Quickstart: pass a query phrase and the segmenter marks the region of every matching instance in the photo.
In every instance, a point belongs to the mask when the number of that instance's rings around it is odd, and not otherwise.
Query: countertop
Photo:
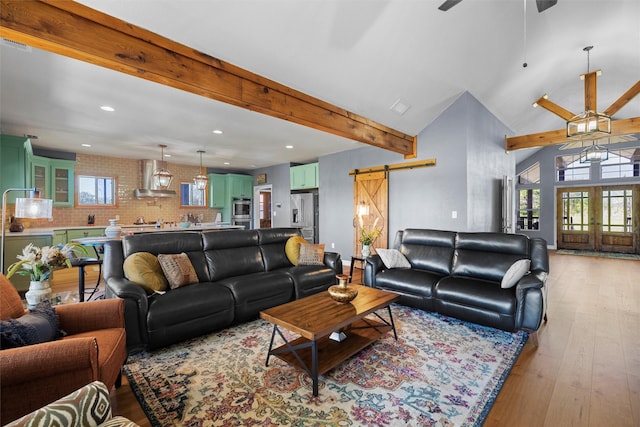
[[[223,230],[232,229],[241,229],[245,227],[226,224],[206,223],[197,225],[194,225],[188,228],[182,228],[177,226],[173,227],[155,228],[155,225],[122,225],[121,227],[124,233],[133,232],[133,233],[152,232],[183,231]],[[21,232],[15,232],[5,231],[5,237],[18,236],[30,236],[53,235],[55,230],[71,230],[94,229],[104,229],[108,225],[95,225],[93,226],[74,226],[62,227],[40,228],[27,228]]]

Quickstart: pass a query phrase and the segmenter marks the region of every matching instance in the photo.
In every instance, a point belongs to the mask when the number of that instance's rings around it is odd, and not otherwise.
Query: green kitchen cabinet
[[[0,135],[0,193],[4,193],[7,188],[24,188],[27,186],[26,177],[26,159],[24,146],[28,138],[8,135]],[[12,192],[7,194],[7,203],[15,203],[16,197],[26,197],[25,192]]]
[[[253,176],[237,174],[227,174],[227,182],[231,200],[232,199],[237,199],[242,198],[247,199],[252,198],[253,186]]]
[[[223,209],[228,206],[227,199],[227,178],[225,174],[208,174],[209,184],[209,206],[212,208],[216,208]]]
[[[44,198],[52,198],[54,206],[63,207],[72,207],[74,204],[74,177],[75,161],[70,160],[52,159],[33,155],[29,155],[29,150],[27,150],[28,176],[27,186],[34,187],[40,192],[40,196]]]
[[[52,234],[37,235],[14,233],[10,233],[6,236],[5,243],[4,262],[5,274],[11,264],[18,261],[17,256],[22,254],[24,248],[30,243],[37,247],[50,246],[52,245]],[[19,292],[24,292],[28,291],[30,279],[28,275],[25,276],[16,274],[9,279]]]
[[[318,187],[318,162],[302,165],[290,167],[290,186],[291,190],[310,189]]]
[[[67,237],[67,231],[65,230],[54,230],[53,239],[53,245],[63,245],[67,243],[68,242]]]

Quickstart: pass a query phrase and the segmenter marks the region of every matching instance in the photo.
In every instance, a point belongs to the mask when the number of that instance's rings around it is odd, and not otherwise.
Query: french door
[[[557,213],[557,249],[577,249],[616,252],[634,253],[640,253],[640,185],[619,185],[610,186],[558,188],[556,193]]]

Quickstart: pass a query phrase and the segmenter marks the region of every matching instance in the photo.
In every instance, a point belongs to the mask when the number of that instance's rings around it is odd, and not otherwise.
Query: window
[[[609,158],[601,163],[601,179],[609,179],[630,177],[634,177],[640,176],[640,148],[628,148],[630,149],[610,150],[609,153]]]
[[[538,161],[518,175],[518,184],[522,185],[525,184],[540,184],[540,165]]]
[[[77,181],[77,206],[116,206],[116,197],[115,195],[116,181],[115,177],[106,177],[79,175]]]
[[[575,230],[576,231],[589,231],[589,222],[588,218],[589,212],[589,191],[576,191],[563,193],[562,198],[563,221],[562,228],[565,231]]]
[[[181,206],[206,206],[206,197],[205,190],[198,190],[194,183],[180,183],[180,200]]]
[[[580,154],[557,156],[556,159],[556,181],[560,182],[567,181],[590,180],[590,164],[584,164],[580,163]]]
[[[521,230],[539,230],[540,204],[540,189],[523,189],[519,190],[519,204],[518,227]]]
[[[602,231],[607,232],[632,232],[632,189],[625,189],[623,190],[603,190],[602,198],[603,208],[603,227]]]

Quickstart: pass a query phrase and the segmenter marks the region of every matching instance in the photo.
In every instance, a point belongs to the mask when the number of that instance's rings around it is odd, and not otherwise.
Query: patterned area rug
[[[320,378],[319,397],[313,397],[311,379],[305,374],[273,356],[265,368],[265,359],[273,326],[264,320],[257,320],[156,351],[136,354],[128,359],[125,370],[133,390],[152,424],[156,426],[352,426],[481,426],[528,337],[525,332],[509,333],[394,304],[392,308],[398,334],[397,343],[391,332]]]
[[[589,256],[594,257],[613,258],[633,260],[640,260],[640,254],[625,253],[607,252],[603,252],[584,250],[558,249],[555,253],[562,255],[570,255]]]

